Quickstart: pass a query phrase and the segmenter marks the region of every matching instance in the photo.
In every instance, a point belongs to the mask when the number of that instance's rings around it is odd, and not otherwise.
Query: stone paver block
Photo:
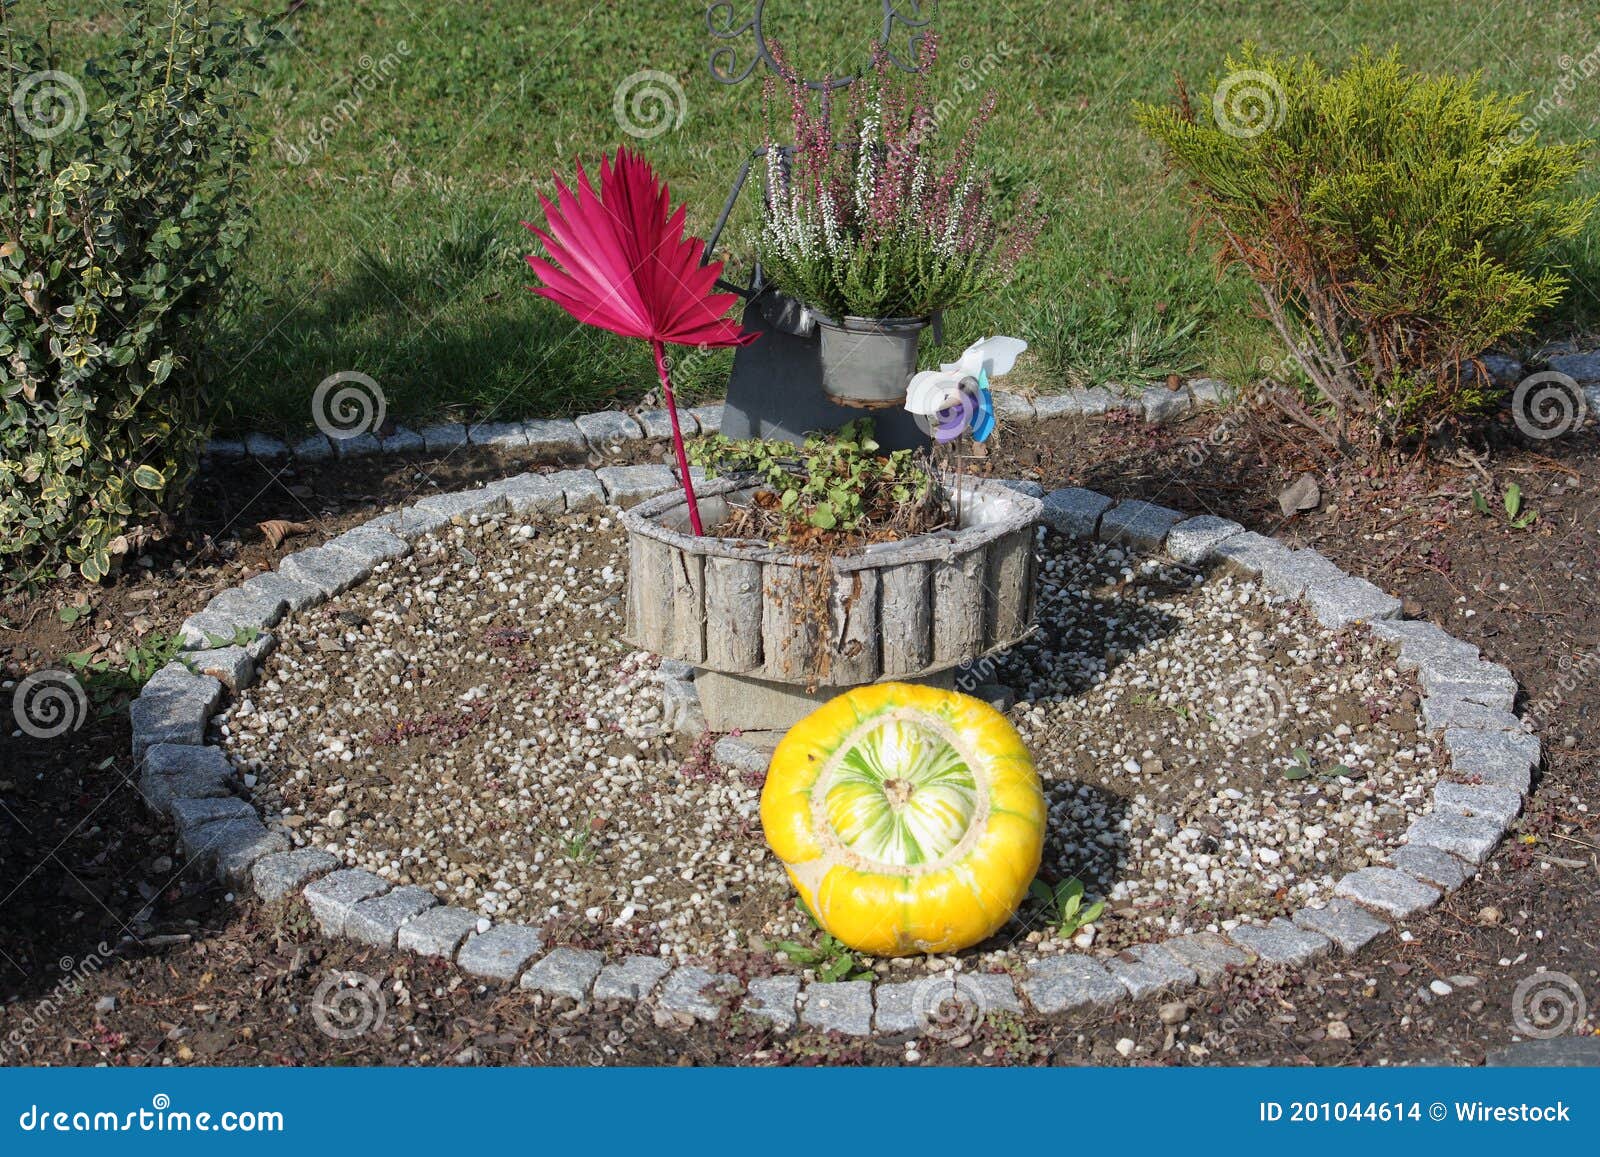
[[[1428,845],[1450,853],[1475,865],[1483,862],[1499,842],[1504,833],[1504,826],[1491,818],[1440,812],[1436,812],[1415,819],[1406,832],[1407,843]]]
[[[559,946],[524,972],[520,984],[522,988],[540,992],[552,997],[561,997],[582,1002],[587,996],[604,963],[603,955],[596,951]]]
[[[397,945],[400,949],[431,957],[451,959],[468,936],[476,932],[480,918],[478,913],[460,908],[439,906],[422,911],[398,929]]]
[[[1009,478],[1005,479],[994,479],[1001,485],[1013,491],[1042,501],[1047,492],[1041,484],[1032,480]]]
[[[324,435],[319,433],[307,436],[295,442],[290,448],[291,456],[298,462],[319,462],[328,460],[334,457],[333,443]]]
[[[269,571],[251,578],[241,585],[240,589],[254,590],[266,597],[282,601],[287,611],[301,611],[319,604],[327,598],[320,589],[312,585],[296,581],[275,571]]]
[[[873,1008],[873,981],[813,982],[806,987],[800,1020],[806,1027],[853,1036],[868,1036],[872,1030]]]
[[[236,460],[243,459],[247,454],[244,442],[240,439],[212,438],[205,444],[204,455],[219,460]]]
[[[877,1033],[913,1037],[951,1025],[975,1026],[993,1013],[1023,1014],[1024,1009],[1010,975],[991,973],[946,973],[933,975],[920,980],[876,985],[874,1028]]]
[[[145,752],[139,786],[140,793],[152,810],[165,814],[173,801],[179,799],[221,798],[231,795],[232,768],[219,748],[200,745],[156,744]]]
[[[318,877],[339,869],[341,862],[332,854],[320,849],[302,848],[269,855],[256,862],[251,871],[252,884],[258,897],[269,902],[279,901],[297,893],[307,884]]]
[[[923,1032],[926,1026],[925,1010],[920,998],[925,980],[896,982],[881,982],[876,984],[874,993],[875,1007],[873,1026],[876,1033],[883,1036],[914,1037]]]
[[[1186,389],[1170,390],[1163,385],[1154,385],[1145,389],[1140,397],[1140,407],[1146,421],[1155,424],[1164,424],[1178,419],[1188,412],[1193,404]]]
[[[702,1021],[715,1021],[725,1012],[725,1003],[722,997],[736,994],[739,988],[737,978],[727,973],[713,973],[701,967],[681,967],[673,970],[663,982],[657,1004],[666,1012],[683,1014]]]
[[[203,610],[183,620],[178,631],[181,648],[187,651],[209,649],[231,644],[239,635],[240,627],[231,617],[221,613]]]
[[[1032,400],[1023,395],[1005,390],[993,390],[991,395],[995,414],[1000,421],[1022,424],[1036,421],[1036,411]]]
[[[395,947],[399,930],[409,920],[438,904],[437,898],[424,887],[408,885],[393,890],[383,895],[356,903],[344,919],[344,936],[361,942],[384,948]]]
[[[1133,999],[1142,1000],[1161,991],[1191,987],[1198,983],[1198,974],[1159,943],[1133,947],[1104,962],[1108,971],[1128,992]]]
[[[1586,385],[1600,382],[1600,351],[1585,352],[1552,356],[1546,361],[1550,370],[1570,376],[1581,385]]]
[[[671,419],[667,409],[656,409],[639,413],[634,416],[643,430],[645,438],[653,441],[671,439]],[[678,408],[679,423],[683,436],[687,438],[699,433],[699,423],[692,410]]]
[[[619,447],[622,443],[640,440],[645,436],[643,428],[635,418],[619,411],[600,411],[579,416],[574,420],[591,448],[602,451]]]
[[[352,432],[350,436],[334,439],[333,443],[338,458],[354,458],[375,455],[384,451],[384,443],[372,432]]]
[[[742,732],[739,736],[727,735],[718,740],[713,749],[713,758],[726,767],[745,775],[765,775],[777,745],[784,733],[773,731]]]
[[[460,423],[436,423],[424,427],[418,432],[423,441],[426,452],[438,454],[456,450],[468,444],[467,427]]]
[[[258,818],[251,804],[243,799],[231,796],[188,799],[174,798],[167,808],[167,813],[179,830],[197,827],[224,820]]]
[[[343,550],[353,555],[367,565],[374,566],[382,562],[395,560],[410,554],[412,550],[410,543],[404,538],[380,528],[361,526],[350,530],[332,539],[326,544],[329,548]]]
[[[1522,811],[1523,795],[1513,789],[1489,784],[1473,785],[1444,781],[1436,784],[1434,794],[1434,810],[1439,814],[1450,812],[1487,818],[1505,827]]]
[[[1102,386],[1077,389],[1069,392],[1076,400],[1082,414],[1087,417],[1099,417],[1108,414],[1111,410],[1123,408],[1125,403],[1119,395]]]
[[[290,579],[318,589],[328,598],[339,594],[367,578],[371,572],[371,566],[347,552],[326,547],[315,547],[288,555],[279,562],[279,572]]]
[[[605,489],[593,470],[573,470],[550,474],[551,480],[561,486],[566,498],[566,508],[569,513],[579,513],[600,510],[606,505]]]
[[[1441,693],[1425,696],[1422,701],[1422,719],[1427,730],[1435,731],[1453,728],[1484,731],[1518,732],[1523,729],[1522,721],[1509,709],[1484,704],[1471,697]]]
[[[243,645],[243,649],[258,669],[261,662],[277,648],[278,638],[274,632],[262,632],[249,642]]]
[[[452,520],[469,518],[503,512],[507,509],[507,500],[502,492],[488,487],[430,496],[419,501],[416,505],[417,509],[443,514]]]
[[[491,484],[490,488],[504,495],[509,510],[514,514],[556,515],[566,512],[566,499],[563,489],[547,476],[534,473],[526,473]]]
[[[777,1031],[788,1032],[797,1026],[797,1005],[801,984],[798,976],[773,976],[751,980],[748,985],[748,994],[740,1007],[746,1015],[770,1022]]]
[[[1267,559],[1261,571],[1261,579],[1269,589],[1286,598],[1297,599],[1305,595],[1308,587],[1333,583],[1349,578],[1347,574],[1319,552],[1312,550],[1295,550]]]
[[[384,452],[392,454],[421,454],[427,450],[426,442],[419,432],[402,425],[396,427],[390,432],[382,436],[382,447]]]
[[[1119,503],[1102,516],[1097,536],[1101,541],[1131,547],[1137,550],[1152,553],[1161,550],[1170,529],[1185,518],[1179,511],[1140,500],[1129,500]]]
[[[1390,926],[1358,905],[1346,900],[1336,898],[1323,907],[1309,907],[1298,910],[1292,917],[1293,922],[1300,927],[1322,934],[1347,953],[1354,953],[1377,936],[1390,930]]]
[[[201,745],[204,740],[207,722],[221,701],[222,685],[217,679],[193,673],[181,663],[174,662],[161,669],[148,681],[140,695],[130,706],[134,755],[137,759],[155,744]]]
[[[595,472],[604,487],[609,503],[627,509],[677,486],[677,481],[671,470],[663,464],[601,468]]]
[[[1425,694],[1458,694],[1492,706],[1511,707],[1518,689],[1514,675],[1503,665],[1480,661],[1444,659],[1419,665],[1419,678]]]
[[[470,445],[500,450],[524,451],[528,445],[527,431],[523,423],[498,421],[473,424],[467,427],[467,440]]]
[[[288,610],[287,601],[262,585],[252,586],[248,583],[221,592],[211,599],[205,609],[205,615],[221,617],[231,620],[235,631],[242,629],[263,630],[275,625]]]
[[[670,969],[670,964],[656,957],[634,955],[606,965],[596,979],[593,989],[593,999],[624,1000],[638,1001],[647,997]]]
[[[1266,925],[1239,925],[1228,934],[1231,939],[1255,955],[1262,964],[1292,967],[1300,967],[1327,954],[1331,948],[1330,939],[1323,934],[1297,926],[1287,919],[1278,916]]]
[[[539,929],[515,924],[499,924],[482,933],[473,934],[461,948],[456,957],[458,963],[465,971],[484,978],[508,983],[515,981],[523,970],[543,949],[543,940]]]
[[[1400,653],[1399,670],[1409,671],[1428,666],[1477,661],[1480,653],[1478,648],[1455,638],[1434,624],[1422,621],[1405,620],[1371,622],[1369,629],[1373,635],[1398,646]]]
[[[1166,542],[1166,552],[1176,561],[1190,565],[1200,565],[1206,561],[1215,547],[1224,541],[1243,532],[1244,528],[1236,522],[1213,515],[1201,515],[1179,522],[1169,531]]]
[[[1355,623],[1394,618],[1401,614],[1402,604],[1400,599],[1383,591],[1369,581],[1352,576],[1327,583],[1314,583],[1306,589],[1305,598],[1318,622],[1329,629],[1339,629]]]
[[[274,462],[281,461],[289,457],[290,451],[288,445],[282,438],[258,432],[246,434],[244,441],[246,449],[250,456],[262,462]]]
[[[1034,398],[1035,415],[1041,421],[1070,417],[1083,416],[1085,412],[1083,400],[1077,393],[1069,391],[1064,393],[1040,395]]]
[[[1229,403],[1234,395],[1233,388],[1226,383],[1216,379],[1202,378],[1190,380],[1187,384],[1192,397],[1199,407],[1220,407]]]
[[[1445,747],[1450,753],[1453,773],[1458,777],[1513,789],[1525,795],[1531,787],[1533,769],[1541,759],[1540,742],[1536,737],[1523,732],[1489,732],[1459,729],[1447,729],[1444,734]]]
[[[1126,989],[1097,961],[1081,954],[1065,954],[1030,962],[1027,966],[1027,977],[1021,982],[1021,989],[1030,1005],[1041,1014],[1052,1015],[1084,1009],[1108,1007],[1126,997]]]
[[[1215,561],[1224,572],[1251,578],[1259,577],[1266,567],[1291,553],[1288,547],[1276,540],[1250,530],[1227,538],[1208,551],[1207,561]]]
[[[1209,932],[1199,932],[1164,941],[1163,946],[1183,964],[1195,971],[1201,984],[1208,984],[1224,975],[1229,967],[1243,967],[1249,965],[1253,958],[1251,954],[1218,934]]]
[[[268,856],[286,852],[290,846],[288,838],[281,832],[267,830],[258,820],[227,822],[208,826],[204,831],[208,838],[208,854],[214,858],[216,879],[223,883],[240,887],[249,881],[255,865]]]
[[[1048,527],[1068,537],[1087,539],[1095,537],[1102,517],[1113,505],[1112,499],[1095,491],[1079,488],[1063,488],[1049,493],[1044,497],[1041,519]]]
[[[343,935],[345,921],[356,904],[383,894],[389,890],[388,883],[373,873],[360,869],[342,869],[307,884],[302,893],[314,917],[327,935]]]
[[[381,515],[364,524],[367,528],[388,532],[410,541],[427,534],[433,533],[449,525],[451,520],[449,515],[441,511],[410,507]]]
[[[1376,910],[1394,919],[1403,919],[1433,906],[1440,898],[1440,890],[1393,868],[1367,867],[1346,874],[1336,885],[1335,894]]]
[[[1470,877],[1472,871],[1464,861],[1434,846],[1407,843],[1390,852],[1391,866],[1418,879],[1447,891],[1455,891]]]
[[[588,451],[587,441],[574,421],[562,419],[532,420],[523,423],[528,448],[535,458],[552,460],[559,458],[585,455]]]
[[[691,408],[690,412],[699,425],[702,434],[713,435],[720,432],[724,410],[723,404],[710,404]]]
[[[231,645],[223,648],[187,652],[185,658],[193,670],[200,674],[216,679],[232,693],[249,686],[254,679],[255,661],[245,646]]]

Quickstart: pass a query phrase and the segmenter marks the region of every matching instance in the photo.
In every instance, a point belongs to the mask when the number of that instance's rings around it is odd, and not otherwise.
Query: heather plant
[[[1409,74],[1394,53],[1380,57],[1365,51],[1334,76],[1309,59],[1280,59],[1246,47],[1211,100],[1196,107],[1181,88],[1176,106],[1138,108],[1138,118],[1186,177],[1197,224],[1219,238],[1221,264],[1243,268],[1259,289],[1265,312],[1311,385],[1308,390],[1268,389],[1266,397],[1335,447],[1373,449],[1434,433],[1490,406],[1501,394],[1474,360],[1493,346],[1526,332],[1535,318],[1560,300],[1568,280],[1545,263],[1552,244],[1579,234],[1595,203],[1571,196],[1571,181],[1584,169],[1586,145],[1546,144],[1521,130],[1523,98],[1481,91],[1479,78]]]
[[[768,198],[758,247],[764,274],[781,290],[828,317],[925,317],[1001,289],[1044,225],[1035,195],[1028,195],[1009,220],[973,153],[995,107],[995,95],[987,94],[954,149],[941,148],[940,119],[929,96],[928,75],[937,58],[937,41],[931,35],[920,44],[917,72],[902,80],[881,50],[870,73],[848,89],[840,112],[837,93],[810,91],[786,69],[766,82]],[[792,145],[780,145],[774,123],[781,93],[786,102]]]
[[[248,218],[242,185],[254,138],[240,116],[243,75],[261,63],[266,36],[253,24],[216,18],[209,0],[124,0],[125,31],[115,52],[70,75],[40,42],[14,29],[13,0],[0,0],[0,60],[8,90],[0,118],[7,159],[0,170],[0,562],[13,580],[30,581],[71,564],[92,581],[107,577],[120,557],[161,536],[181,502],[207,432],[197,360],[206,323],[246,240]]]

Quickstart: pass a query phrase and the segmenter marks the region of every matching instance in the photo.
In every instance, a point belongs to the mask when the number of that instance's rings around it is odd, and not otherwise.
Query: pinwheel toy
[[[541,196],[547,229],[523,222],[541,241],[551,260],[529,255],[526,260],[543,283],[530,288],[584,323],[650,342],[671,422],[672,438],[693,532],[703,534],[664,349],[666,343],[711,348],[741,345],[756,339],[725,315],[738,295],[713,292],[723,267],[721,262],[702,263],[706,243],[685,233],[686,205],[672,210],[669,189],[641,156],[621,147],[613,160],[602,159],[598,192],[580,163],[575,191],[557,178],[558,205]]]
[[[1011,370],[1017,358],[1028,347],[1026,342],[1016,338],[996,336],[983,339],[968,347],[957,362],[943,364],[939,371],[920,371],[909,382],[905,408],[922,420],[939,443],[948,443],[970,432],[976,441],[985,442],[995,429],[995,417],[990,382]]]

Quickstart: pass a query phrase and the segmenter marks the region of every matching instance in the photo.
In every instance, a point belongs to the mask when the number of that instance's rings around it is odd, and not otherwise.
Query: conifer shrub
[[[1308,58],[1279,58],[1246,46],[1204,102],[1193,101],[1181,81],[1175,105],[1138,107],[1137,118],[1185,178],[1196,227],[1219,240],[1221,265],[1241,268],[1258,285],[1265,313],[1306,377],[1306,384],[1264,391],[1283,411],[1343,450],[1373,450],[1436,433],[1492,406],[1500,393],[1475,359],[1493,346],[1527,332],[1537,317],[1560,300],[1568,280],[1546,263],[1552,245],[1580,233],[1595,204],[1571,191],[1587,160],[1584,144],[1548,144],[1520,130],[1524,98],[1485,91],[1480,79],[1410,73],[1395,54],[1362,53],[1335,75]]]

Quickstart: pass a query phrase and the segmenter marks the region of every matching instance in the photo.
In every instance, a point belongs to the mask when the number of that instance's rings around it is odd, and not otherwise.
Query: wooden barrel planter
[[[807,703],[852,686],[884,680],[927,680],[1023,639],[1033,625],[1035,560],[1032,530],[1041,512],[1040,501],[993,482],[963,479],[953,487],[958,526],[820,561],[774,546],[715,537],[717,527],[729,518],[730,501],[748,500],[755,487],[726,478],[697,487],[705,537],[688,534],[687,504],[680,492],[665,493],[622,514],[630,548],[626,636],[632,644],[742,683],[747,708],[717,706],[705,693],[709,685],[723,688],[717,700],[728,701],[726,680],[701,679],[703,704],[713,729],[787,727]],[[774,702],[786,689],[792,702],[780,711]]]

